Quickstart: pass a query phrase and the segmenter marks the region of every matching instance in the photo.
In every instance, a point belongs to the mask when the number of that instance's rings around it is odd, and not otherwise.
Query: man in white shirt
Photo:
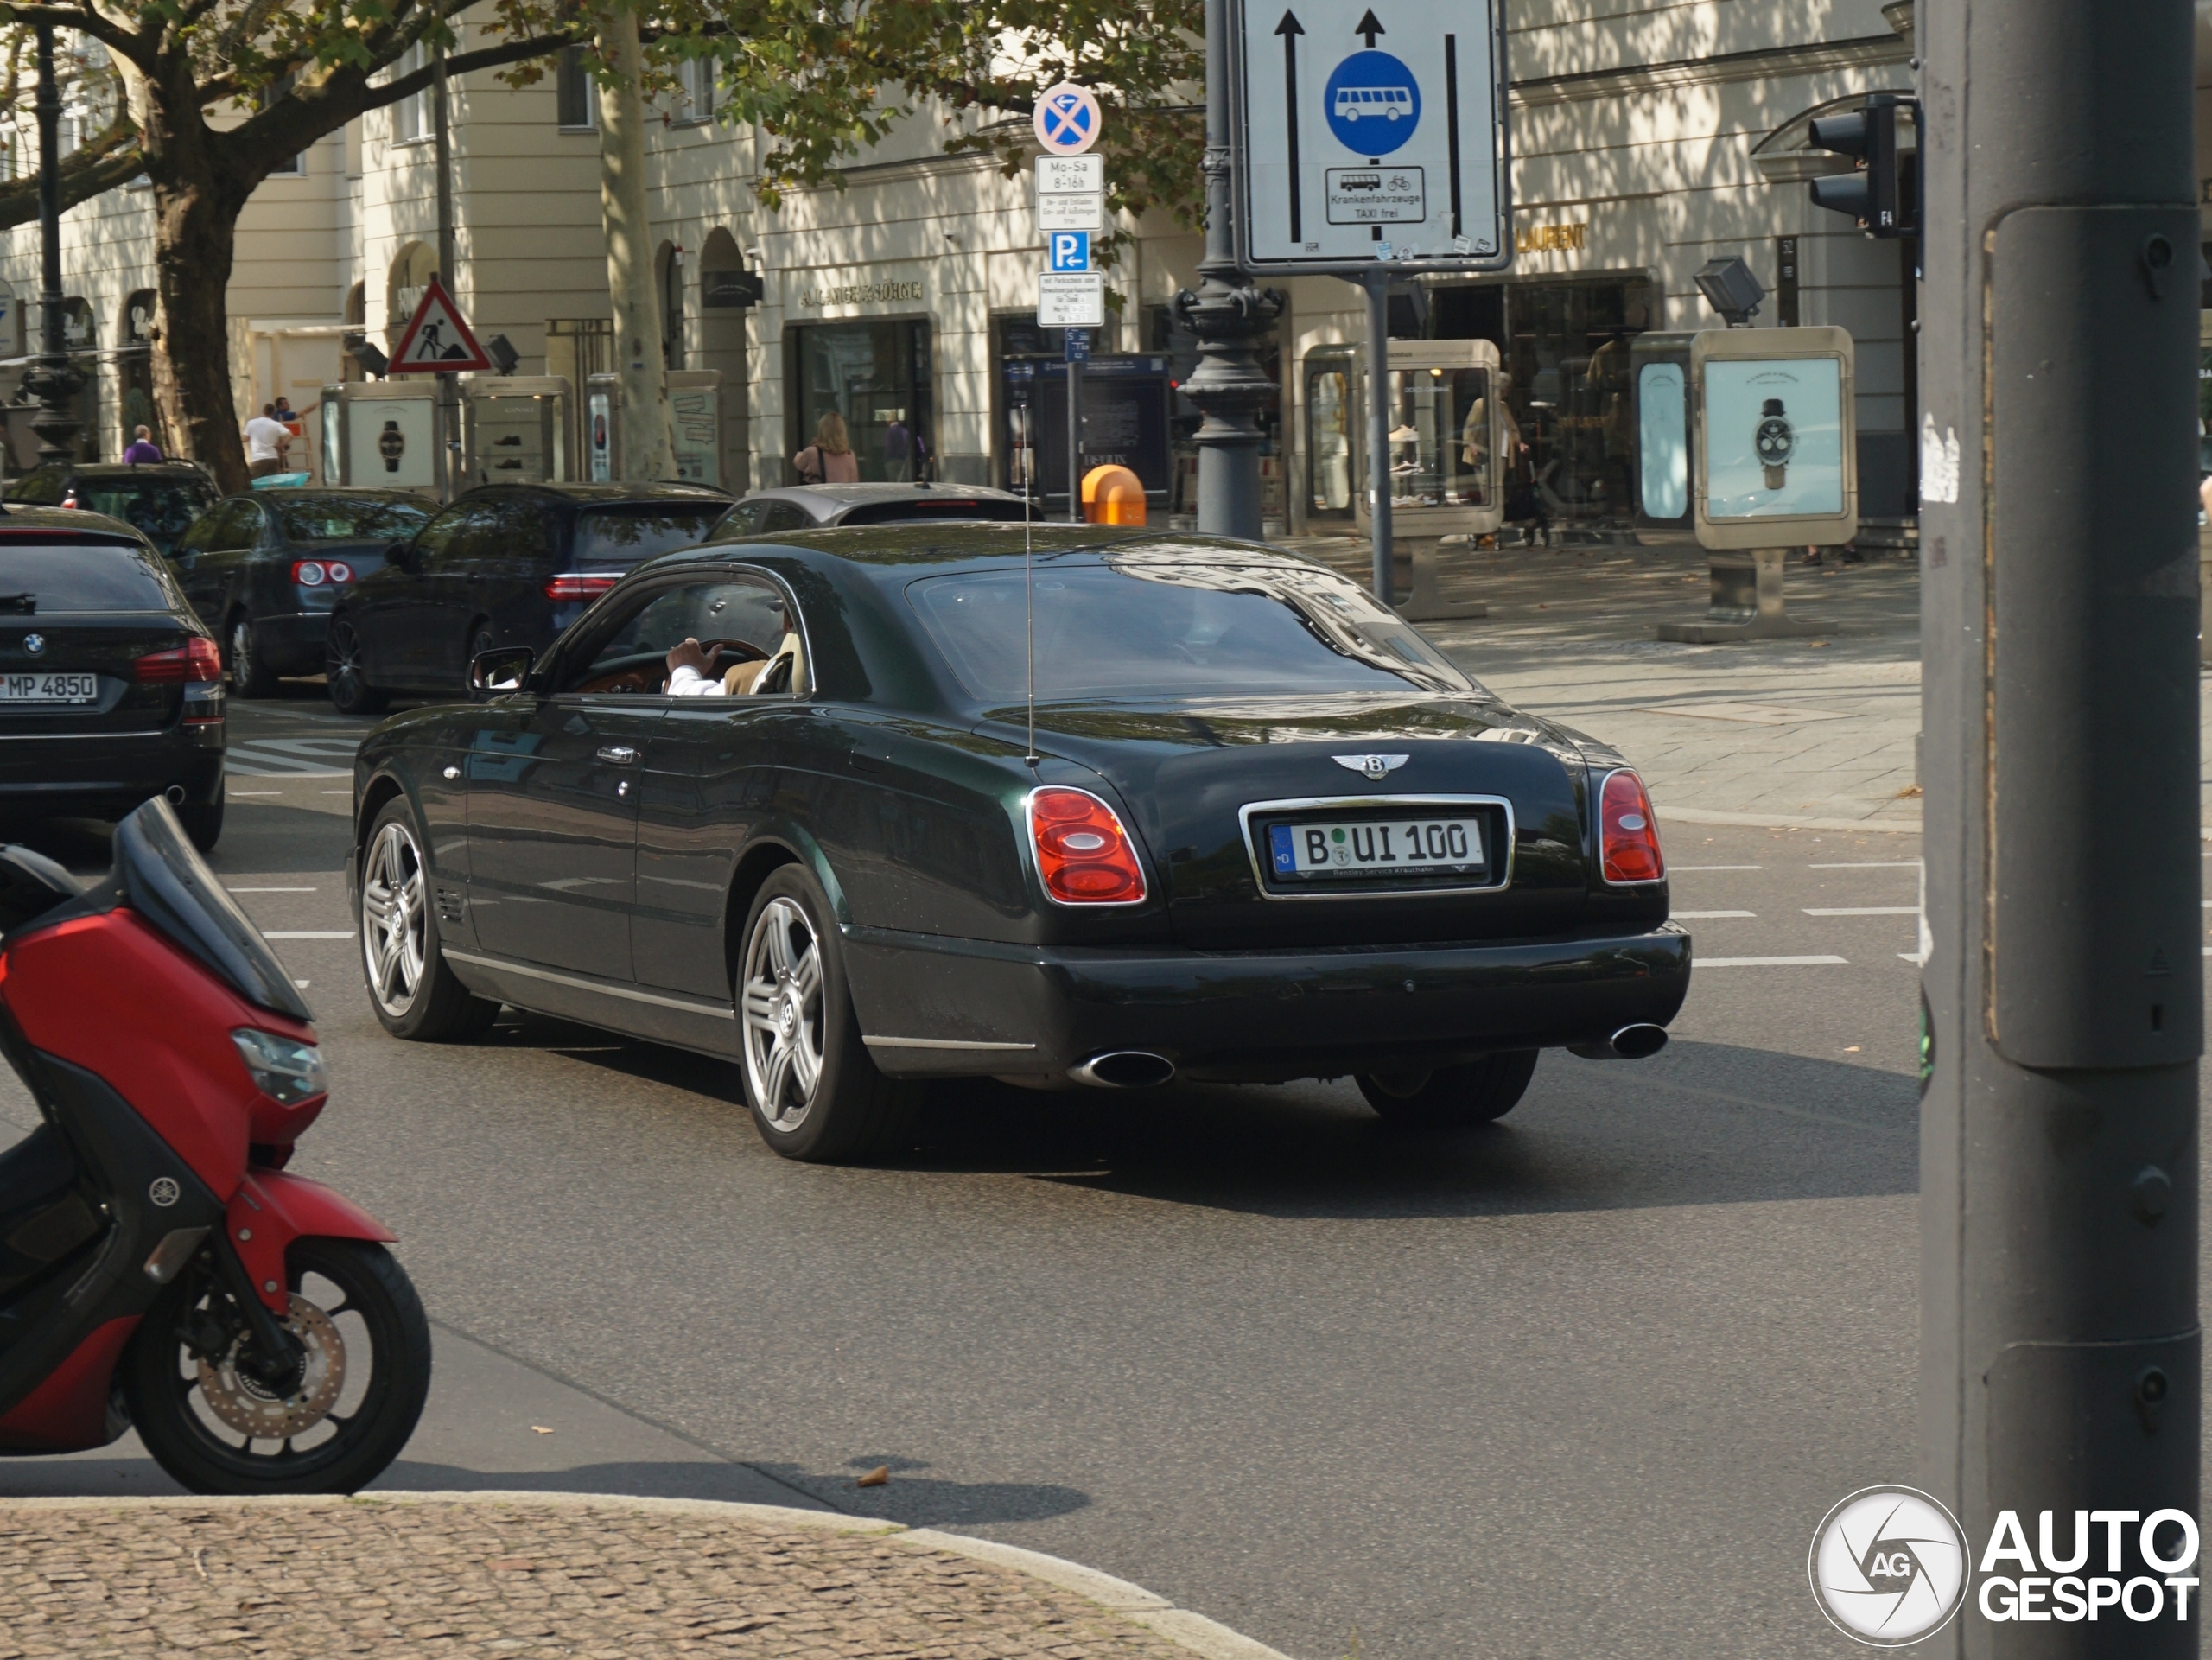
[[[244,429],[251,476],[259,478],[286,471],[285,453],[292,436],[289,429],[275,418],[275,405],[264,404],[261,415],[248,421]]]
[[[751,693],[764,681],[778,678],[774,690],[797,692],[803,690],[802,648],[797,632],[790,630],[786,618],[786,633],[771,658],[741,663],[719,677],[709,673],[710,661],[702,644],[696,639],[687,639],[666,653],[669,677],[665,695],[675,696],[734,696]],[[776,676],[778,666],[788,663],[791,671],[787,682]]]

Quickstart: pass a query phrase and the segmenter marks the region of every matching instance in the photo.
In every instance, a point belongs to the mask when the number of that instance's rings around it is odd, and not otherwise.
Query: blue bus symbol
[[[1336,67],[1325,87],[1325,111],[1330,131],[1348,150],[1376,160],[1404,145],[1417,128],[1421,110],[1419,85],[1412,71],[1394,55],[1376,49],[1354,54]]]

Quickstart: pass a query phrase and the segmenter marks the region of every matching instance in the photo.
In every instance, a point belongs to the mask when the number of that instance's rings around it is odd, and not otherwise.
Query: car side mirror
[[[521,691],[528,689],[535,653],[528,647],[497,647],[477,654],[470,663],[468,684],[473,698],[482,698]]]

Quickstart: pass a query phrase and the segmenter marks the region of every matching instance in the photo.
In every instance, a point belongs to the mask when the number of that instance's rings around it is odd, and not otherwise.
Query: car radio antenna
[[[1027,667],[1027,730],[1026,764],[1034,770],[1039,761],[1035,743],[1035,677],[1032,521],[1031,516],[1033,468],[1026,465],[1023,483],[1025,548],[1025,620]],[[1036,452],[1033,443],[1027,450],[1033,459]]]

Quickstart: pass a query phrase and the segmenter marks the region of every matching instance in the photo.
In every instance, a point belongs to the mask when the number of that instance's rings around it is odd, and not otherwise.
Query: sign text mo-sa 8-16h
[[[1230,0],[1236,180],[1233,199],[1238,264],[1252,272],[1356,275],[1382,257],[1413,270],[1497,270],[1512,260],[1502,0]]]

